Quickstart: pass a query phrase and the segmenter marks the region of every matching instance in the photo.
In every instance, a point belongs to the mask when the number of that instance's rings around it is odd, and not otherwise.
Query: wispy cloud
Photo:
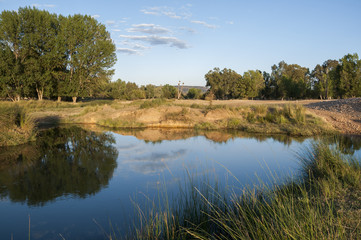
[[[163,171],[163,170],[167,168],[167,162],[173,161],[180,158],[186,154],[188,150],[182,149],[181,149],[177,151],[172,151],[169,153],[154,153],[154,152],[148,155],[145,155],[131,158],[131,159],[123,161],[123,164],[129,164],[132,169],[136,171],[141,173],[146,174]]]
[[[97,14],[90,16],[95,19],[101,18],[100,17],[100,15]]]
[[[139,51],[135,50],[136,49],[126,48],[117,48],[117,52],[126,54],[131,55],[138,55],[140,54]]]
[[[193,33],[192,34],[196,33],[196,30],[195,30],[191,28],[185,27],[181,27],[178,29],[185,31],[189,33]]]
[[[42,4],[34,3],[30,5],[37,8],[44,8],[42,7],[47,8],[53,8],[57,6],[53,4]]]
[[[151,7],[144,9],[140,10],[145,14],[149,15],[162,16],[166,16],[175,19],[180,19],[183,17],[181,16],[176,14],[175,11],[168,7],[163,6],[161,7]]]
[[[153,24],[134,24],[133,23],[132,28],[127,29],[128,32],[139,32],[151,34],[159,34],[166,33],[170,32],[170,30],[166,28]]]
[[[111,31],[116,32],[121,32],[123,30],[119,29],[111,29]]]
[[[227,21],[226,23],[230,25],[233,25],[235,23],[232,21]]]
[[[175,47],[180,49],[184,49],[189,48],[189,47],[186,42],[174,37],[166,37],[154,35],[148,36],[143,36],[125,35],[120,35],[120,37],[124,38],[138,41],[142,41],[150,44],[151,45],[168,45],[171,47]]]
[[[192,20],[191,23],[199,24],[204,26],[208,28],[214,29],[218,27],[216,25],[212,25],[205,22],[204,21]]]
[[[106,24],[110,26],[115,24],[116,22],[113,20],[108,20],[107,19]]]

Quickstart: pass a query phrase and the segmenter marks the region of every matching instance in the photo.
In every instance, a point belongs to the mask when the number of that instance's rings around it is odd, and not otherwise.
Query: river
[[[200,132],[182,129],[170,130],[149,129],[142,131],[128,130],[116,131],[87,126],[86,129],[78,126],[69,126],[43,130],[35,143],[0,149],[0,239],[27,239],[30,233],[31,239],[105,239],[107,234],[115,229],[120,234],[131,226],[133,220],[134,204],[167,192],[170,198],[176,198],[179,187],[189,175],[198,181],[209,180],[212,184],[216,182],[220,187],[229,189],[233,192],[241,191],[245,187],[253,187],[283,183],[291,179],[297,179],[300,174],[300,164],[297,158],[316,138],[293,138],[283,135],[269,136],[244,134],[240,132],[224,132],[210,131]],[[327,137],[334,142],[342,142],[345,153],[360,156],[361,139],[356,137]]]

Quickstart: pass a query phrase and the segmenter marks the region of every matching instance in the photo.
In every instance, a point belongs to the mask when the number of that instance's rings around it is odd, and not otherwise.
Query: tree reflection
[[[0,155],[0,162],[6,162],[7,167],[0,168],[0,194],[3,198],[8,196],[11,201],[22,202],[27,202],[28,205],[44,205],[46,202],[51,201],[58,197],[68,195],[84,198],[99,191],[108,184],[116,167],[117,151],[112,145],[115,141],[111,134],[90,132],[74,126],[69,128],[57,128],[45,131],[41,135],[35,145],[30,145],[31,150],[24,151],[24,145],[15,155],[16,149],[5,151],[12,154],[4,154]]]

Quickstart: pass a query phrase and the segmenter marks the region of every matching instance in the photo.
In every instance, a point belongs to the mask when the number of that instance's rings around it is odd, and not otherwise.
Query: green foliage
[[[243,98],[247,97],[252,98],[260,96],[261,92],[264,88],[264,81],[262,73],[259,71],[255,71],[251,70],[249,71],[244,73],[243,77],[241,79],[237,84],[238,90],[241,98]]]
[[[214,94],[217,99],[228,99],[237,98],[239,95],[238,89],[237,87],[237,83],[241,80],[242,76],[233,70],[225,68],[222,71],[218,68],[214,68],[213,71],[209,71],[205,76],[206,82],[206,86],[210,86],[210,91]]]
[[[187,99],[200,99],[202,94],[202,93],[201,89],[194,88],[190,88],[186,96]]]
[[[115,46],[110,38],[110,34],[106,31],[105,26],[99,23],[93,18],[89,16],[77,15],[65,17],[55,15],[43,10],[28,7],[13,11],[3,11],[0,15],[0,95],[19,102],[20,97],[37,97],[40,101],[45,96],[63,96],[77,97],[94,96],[105,84],[114,71],[110,69],[116,61]]]
[[[168,84],[167,84],[162,87],[162,98],[171,99],[176,97],[177,92],[177,88]]]

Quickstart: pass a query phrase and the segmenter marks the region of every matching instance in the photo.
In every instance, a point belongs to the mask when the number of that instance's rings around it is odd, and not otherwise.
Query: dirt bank
[[[346,134],[350,134],[361,135],[361,98],[350,98],[352,99],[347,99],[331,100],[321,101],[305,104],[308,109],[328,122],[336,129],[342,133]]]

